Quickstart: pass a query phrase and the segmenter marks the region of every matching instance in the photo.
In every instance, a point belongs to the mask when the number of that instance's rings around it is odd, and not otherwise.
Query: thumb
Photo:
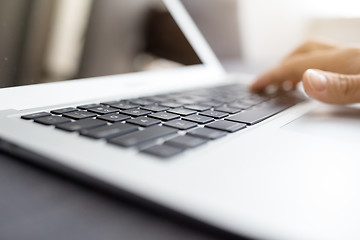
[[[303,82],[304,88],[308,95],[318,100],[326,103],[339,104],[347,104],[360,102],[360,75],[348,75],[329,72],[318,70],[308,69],[303,76]]]

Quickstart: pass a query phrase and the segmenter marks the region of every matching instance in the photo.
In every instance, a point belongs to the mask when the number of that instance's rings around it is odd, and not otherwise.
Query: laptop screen
[[[32,84],[127,73],[180,67],[186,65],[193,65],[202,63],[165,7],[161,0],[124,0],[120,1],[108,0],[63,0],[59,1],[35,0],[0,0],[0,88]]]

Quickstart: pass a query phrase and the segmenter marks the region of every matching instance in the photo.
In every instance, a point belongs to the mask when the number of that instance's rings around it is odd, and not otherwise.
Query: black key
[[[176,102],[184,105],[187,104],[194,104],[198,102],[198,101],[191,98],[185,98],[187,97],[183,98],[185,97],[181,97],[179,98],[175,98],[175,100]]]
[[[84,129],[88,129],[98,127],[104,125],[106,125],[106,123],[107,122],[96,119],[85,119],[73,122],[72,122],[56,125],[56,129],[57,128],[68,131],[80,131]]]
[[[155,112],[161,112],[165,111],[169,109],[170,108],[166,107],[155,105],[149,105],[151,106],[147,106],[141,107],[141,109],[150,111]]]
[[[54,114],[60,115],[64,113],[70,112],[77,111],[77,109],[73,107],[66,107],[68,108],[64,108],[53,110],[50,112]]]
[[[177,130],[172,128],[161,126],[154,126],[145,129],[141,131],[134,132],[126,135],[114,138],[109,140],[109,142],[118,145],[122,146],[127,147],[135,146],[146,142],[155,140],[162,137],[177,133]]]
[[[155,102],[143,99],[134,99],[129,102],[135,105],[147,106],[150,105],[154,104]]]
[[[117,109],[125,110],[134,109],[139,107],[139,105],[136,105],[123,102],[119,102],[121,103],[113,104],[109,105],[114,108],[119,108]]]
[[[251,96],[250,97],[239,100],[239,101],[244,103],[247,104],[252,105],[256,105],[264,101],[265,101],[265,100],[255,95]]]
[[[200,128],[193,130],[187,133],[189,135],[202,138],[208,139],[212,140],[220,138],[221,137],[223,137],[227,134],[223,131],[215,130],[208,128]]]
[[[195,122],[199,124],[204,124],[214,121],[214,118],[209,117],[205,116],[198,115],[194,114],[194,115],[187,116],[182,118],[184,120]]]
[[[205,102],[210,101],[210,98],[208,97],[196,95],[196,93],[190,93],[193,94],[189,97],[194,100],[195,104],[203,105],[201,103],[201,102]]]
[[[103,115],[103,114],[114,113],[119,111],[118,109],[110,107],[111,106],[101,106],[100,104],[100,106],[93,108],[92,108],[87,111],[92,112]]]
[[[197,112],[192,110],[181,108],[177,108],[169,110],[168,111],[168,112],[176,114],[183,116],[187,116],[195,113]]]
[[[216,111],[225,112],[230,114],[234,114],[240,112],[241,110],[241,108],[237,108],[225,106],[220,107],[215,109]]]
[[[37,112],[39,113],[35,113],[21,116],[22,119],[30,120],[42,117],[51,116],[51,114],[47,112]]]
[[[197,124],[192,122],[181,120],[174,120],[167,122],[163,124],[163,125],[175,128],[182,130],[185,130],[196,127],[197,125]]]
[[[231,96],[219,96],[217,97],[213,97],[214,102],[215,101],[227,103],[230,103],[236,100],[236,98]]]
[[[179,118],[180,118],[180,116],[175,114],[163,112],[160,112],[156,113],[148,115],[148,117],[150,117],[162,120],[162,121],[166,121],[173,120]]]
[[[69,122],[71,122],[71,120],[67,118],[59,116],[46,116],[48,117],[36,118],[34,121],[38,123],[40,123],[46,125],[55,125],[64,123]]]
[[[246,109],[252,106],[251,104],[246,103],[239,101],[235,101],[237,102],[234,102],[228,105],[231,107],[243,109]]]
[[[183,152],[183,149],[174,147],[173,146],[163,145],[156,145],[142,150],[141,152],[156,156],[156,157],[165,158],[169,158],[182,152]]]
[[[116,124],[104,126],[86,130],[83,130],[79,133],[82,135],[97,139],[106,138],[110,138],[119,136],[127,134],[138,130],[138,127],[135,126],[131,124],[123,123],[116,123]]]
[[[242,123],[238,123],[229,121],[222,120],[218,120],[218,121],[211,123],[207,125],[206,126],[206,127],[220,130],[230,132],[234,132],[244,128],[246,128],[247,125]]]
[[[130,116],[122,114],[114,113],[110,113],[112,114],[107,114],[100,116],[96,117],[99,119],[111,122],[117,122],[126,120],[131,118]]]
[[[271,97],[266,95],[253,95],[249,98],[252,100],[256,102],[258,103],[256,104],[267,101],[271,99]]]
[[[85,104],[87,105],[81,105],[76,107],[83,110],[86,110],[100,106],[102,105],[96,104]]]
[[[138,125],[143,127],[147,127],[155,125],[161,123],[161,121],[156,119],[145,117],[139,117],[137,118],[132,119],[128,120],[127,121],[127,122],[133,124]]]
[[[202,102],[201,105],[202,105],[213,107],[219,107],[223,105],[224,104],[223,102],[213,101],[210,101],[206,102]]]
[[[292,105],[293,104],[278,102],[273,101],[271,102],[265,103],[258,106],[239,113],[226,119],[226,120],[244,123],[251,125],[255,124],[268,118],[284,110]]]
[[[149,101],[158,102],[156,103],[168,101],[170,100],[165,96],[153,96],[151,97],[146,97],[146,99],[148,99]]]
[[[248,91],[244,91],[237,94],[238,99],[248,99],[252,96],[254,96],[254,93]]]
[[[226,113],[217,111],[208,110],[210,111],[201,112],[198,114],[210,117],[217,119],[223,118],[228,116],[230,114]]]
[[[130,110],[125,110],[121,111],[121,113],[129,115],[133,117],[145,116],[146,115],[151,114],[151,112],[149,111],[144,110],[140,109],[128,109]]]
[[[210,109],[212,107],[206,106],[195,104],[191,104],[193,105],[188,105],[184,106],[184,108],[197,111],[205,111]]]
[[[163,102],[159,105],[171,108],[175,108],[182,107],[183,105],[183,104],[175,102]]]
[[[73,112],[64,113],[63,116],[66,117],[67,117],[77,120],[88,118],[96,117],[97,115],[93,113],[85,111],[75,111]]]
[[[193,148],[201,145],[207,142],[208,141],[202,138],[199,138],[191,136],[186,135],[184,136],[179,136],[169,140],[164,143],[164,144],[174,146],[180,148],[186,149],[189,148]]]

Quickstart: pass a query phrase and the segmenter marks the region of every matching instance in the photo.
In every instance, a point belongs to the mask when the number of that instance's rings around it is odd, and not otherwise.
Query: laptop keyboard
[[[238,84],[233,84],[215,87],[130,99],[117,100],[109,102],[96,103],[53,110],[49,112],[39,112],[21,116],[22,119],[31,120],[39,124],[54,126],[58,130],[77,133],[81,136],[101,140],[105,140],[110,144],[123,148],[136,148],[142,153],[164,158],[169,158],[189,149],[195,148],[204,144],[254,125],[294,105],[303,100],[288,93],[273,95],[260,95],[251,93],[245,86]]]

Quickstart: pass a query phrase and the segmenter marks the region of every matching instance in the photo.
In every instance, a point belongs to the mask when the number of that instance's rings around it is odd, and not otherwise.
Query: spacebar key
[[[173,134],[177,133],[177,130],[173,128],[162,126],[153,126],[140,131],[135,132],[122,136],[110,139],[109,142],[118,145],[125,147],[129,147],[134,146],[153,140]]]
[[[276,101],[273,102],[265,103],[239,113],[225,119],[226,120],[244,123],[251,125],[255,124],[268,118],[288,108],[294,104],[292,103],[288,103]]]

